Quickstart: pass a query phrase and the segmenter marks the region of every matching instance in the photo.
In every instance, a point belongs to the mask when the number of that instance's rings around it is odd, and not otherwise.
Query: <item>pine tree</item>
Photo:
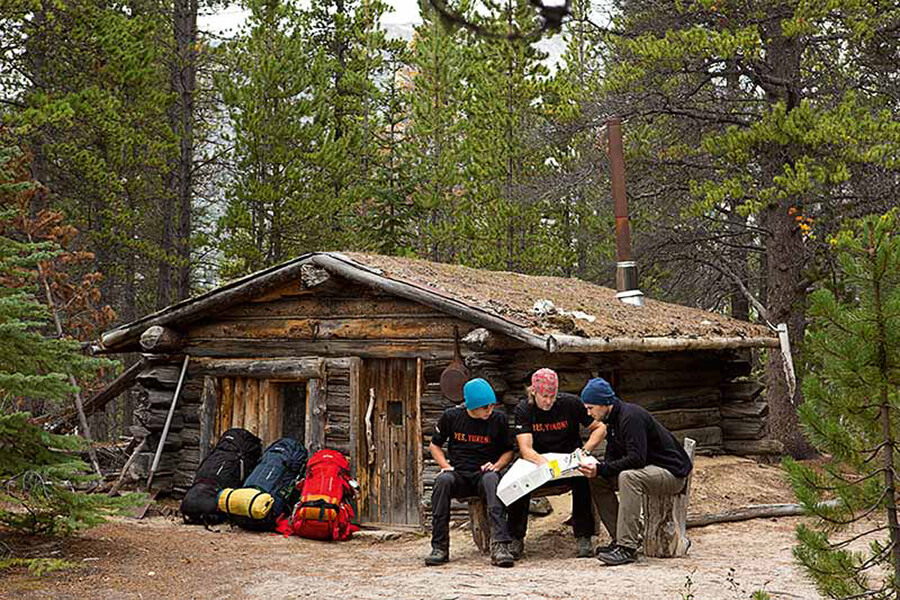
[[[465,240],[468,223],[468,212],[462,209],[461,191],[464,178],[462,170],[462,143],[467,125],[462,103],[465,86],[463,82],[467,50],[470,41],[464,32],[450,30],[427,5],[422,7],[423,22],[416,28],[412,48],[412,89],[410,93],[410,123],[407,141],[411,163],[407,176],[413,188],[412,201],[419,215],[415,225],[418,240],[416,251],[420,256],[439,261],[453,261],[469,247]]]
[[[74,436],[53,436],[30,423],[30,414],[15,411],[15,399],[23,397],[59,401],[76,391],[69,377],[91,375],[110,361],[83,356],[77,342],[67,338],[47,337],[40,331],[47,326],[49,318],[47,308],[37,301],[34,294],[39,262],[49,260],[60,251],[52,241],[28,242],[12,238],[4,231],[0,231],[0,524],[32,533],[68,534],[103,521],[106,510],[133,505],[139,499],[132,496],[114,499],[101,495],[89,495],[77,492],[73,486],[93,480],[88,467],[74,452],[84,448],[84,440]],[[4,200],[0,221],[11,222],[9,200],[33,189],[36,183],[23,177],[24,154],[3,135],[0,139],[0,197]]]
[[[819,290],[812,295],[810,314],[814,321],[807,337],[814,367],[804,382],[805,402],[800,409],[800,418],[812,443],[829,458],[820,468],[787,460],[792,483],[803,506],[816,518],[811,525],[798,525],[795,557],[804,566],[822,593],[830,597],[900,598],[900,524],[897,512],[898,483],[896,475],[900,434],[900,220],[900,210],[895,209],[881,216],[871,216],[855,223],[831,240],[840,265],[840,290]],[[866,531],[865,535],[856,534],[855,524]]]
[[[103,295],[126,320],[155,308],[156,281],[152,267],[166,250],[159,247],[160,198],[168,198],[166,175],[170,161],[177,151],[175,135],[169,126],[166,112],[171,100],[163,40],[168,40],[167,21],[157,3],[74,2],[51,3],[17,2],[5,3],[0,14],[0,34],[6,52],[0,57],[0,72],[4,73],[3,105],[7,111],[4,119],[34,155],[34,176],[52,192],[45,207],[60,210],[81,233],[80,246],[92,250],[105,277],[101,285]]]
[[[848,0],[827,3],[698,1],[661,3],[621,0],[606,82],[605,109],[630,117],[627,126],[632,154],[645,160],[629,163],[629,188],[640,193],[643,203],[652,203],[662,225],[654,235],[667,236],[695,266],[677,265],[673,270],[684,274],[685,285],[711,290],[725,278],[729,295],[738,281],[751,292],[771,323],[786,323],[801,369],[807,294],[822,276],[817,257],[825,254],[821,243],[843,215],[883,210],[897,199],[890,192],[900,153],[900,130],[896,118],[896,100],[886,83],[886,76],[868,64],[874,48],[896,51],[897,43],[891,33],[898,15],[897,3]],[[793,455],[801,456],[811,451],[797,428],[795,407],[802,403],[801,395],[787,386],[779,354],[770,353],[767,368],[767,393],[771,409],[770,428]],[[685,228],[683,216],[696,217]],[[663,250],[671,257],[673,246]]]

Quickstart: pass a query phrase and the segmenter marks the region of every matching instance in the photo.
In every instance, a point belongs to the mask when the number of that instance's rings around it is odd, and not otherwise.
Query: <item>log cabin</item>
[[[426,451],[434,424],[456,395],[441,386],[442,376],[459,352],[469,377],[487,378],[510,415],[536,368],[551,367],[559,373],[561,391],[578,393],[591,376],[606,376],[624,400],[643,405],[678,436],[694,438],[699,452],[753,454],[778,452],[778,443],[766,437],[766,408],[759,385],[750,379],[752,350],[778,347],[778,336],[764,327],[693,308],[649,300],[640,308],[618,301],[616,291],[574,279],[488,271],[407,258],[332,252],[312,253],[258,272],[109,331],[94,344],[96,353],[141,353],[143,358],[137,379],[141,398],[133,434],[148,443],[131,466],[133,478],[147,477],[171,405],[175,406],[154,481],[158,487],[178,494],[191,484],[195,469],[223,430],[241,426],[257,434],[267,444],[286,434],[303,441],[311,452],[326,446],[346,453],[361,487],[360,520],[364,523],[416,528],[429,526],[430,486],[438,470]]]

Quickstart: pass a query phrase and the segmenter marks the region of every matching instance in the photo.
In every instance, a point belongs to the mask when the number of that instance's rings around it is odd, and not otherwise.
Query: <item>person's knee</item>
[[[453,485],[455,478],[452,472],[448,471],[444,471],[439,474],[435,479],[434,484],[434,489],[439,489],[449,488]]]
[[[486,486],[491,486],[496,487],[499,483],[500,478],[499,473],[495,472],[488,472],[483,475],[483,484]]]
[[[640,474],[635,470],[625,470],[620,473],[618,477],[618,483],[619,489],[627,489],[639,486],[640,478]]]

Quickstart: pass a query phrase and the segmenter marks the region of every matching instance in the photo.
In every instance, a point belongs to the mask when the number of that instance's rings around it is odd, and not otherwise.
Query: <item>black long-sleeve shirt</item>
[[[656,421],[650,413],[638,405],[617,401],[606,421],[607,429],[607,447],[604,461],[598,465],[598,474],[608,478],[616,476],[624,470],[639,469],[651,464],[668,469],[675,477],[686,477],[692,468],[692,464],[683,448],[669,431]]]

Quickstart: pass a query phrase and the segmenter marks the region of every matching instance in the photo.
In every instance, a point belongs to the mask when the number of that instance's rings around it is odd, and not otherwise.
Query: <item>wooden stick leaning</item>
[[[176,404],[182,388],[190,359],[190,355],[186,354],[184,360],[182,368],[173,398],[168,412],[167,417],[149,474],[146,489],[149,492],[152,485],[153,478],[159,464],[164,446],[173,417]]]
[[[110,489],[107,496],[114,497],[124,481],[124,480],[129,469],[136,459],[138,455],[147,445],[147,441],[145,437],[134,450],[126,462],[121,471],[119,476]]]

